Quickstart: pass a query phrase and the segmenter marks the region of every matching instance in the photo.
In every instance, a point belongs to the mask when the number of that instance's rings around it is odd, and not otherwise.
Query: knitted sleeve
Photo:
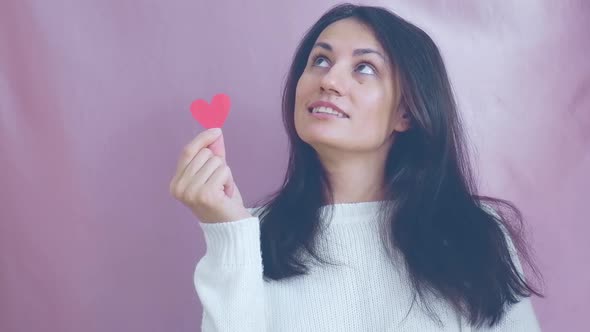
[[[262,332],[266,331],[266,325],[263,280],[263,271],[260,244],[260,221],[257,216],[232,222],[218,223],[200,223],[205,239],[207,249],[205,254],[196,265],[194,276],[194,285],[203,309],[202,324],[201,328],[203,332],[224,331],[251,331]]]

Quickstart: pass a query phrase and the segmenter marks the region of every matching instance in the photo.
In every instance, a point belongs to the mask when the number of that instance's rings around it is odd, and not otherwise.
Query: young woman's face
[[[406,127],[397,110],[399,95],[398,90],[394,83],[393,71],[380,44],[375,38],[371,29],[353,19],[344,19],[331,24],[320,34],[309,56],[306,67],[297,84],[294,117],[295,127],[300,138],[318,150],[327,148],[351,151],[363,151],[374,150],[388,143],[393,131],[404,131]],[[348,117],[327,116],[327,118],[319,118],[310,113],[310,106],[319,101],[329,102],[346,113]]]

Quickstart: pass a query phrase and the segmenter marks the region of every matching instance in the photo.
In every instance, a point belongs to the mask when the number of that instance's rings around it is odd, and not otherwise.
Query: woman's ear
[[[411,128],[412,120],[411,114],[404,108],[400,108],[398,112],[398,118],[395,127],[395,131],[399,132],[403,132],[406,131]]]

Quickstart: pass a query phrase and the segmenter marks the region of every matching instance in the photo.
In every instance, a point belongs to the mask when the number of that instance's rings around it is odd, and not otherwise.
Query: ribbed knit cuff
[[[236,221],[219,223],[207,223],[199,222],[204,234],[207,248],[203,260],[209,260],[223,266],[241,266],[255,264],[261,264],[260,229],[260,222],[258,217],[251,217]]]

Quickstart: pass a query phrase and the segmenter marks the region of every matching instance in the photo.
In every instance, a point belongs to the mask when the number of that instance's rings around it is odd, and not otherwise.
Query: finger
[[[222,188],[227,196],[231,198],[233,196],[234,186],[233,177],[231,173],[231,169],[225,164],[223,164],[215,170],[209,178],[206,183],[207,186],[213,188]]]
[[[224,164],[220,157],[214,156],[207,160],[203,166],[191,177],[187,176],[180,181],[186,181],[187,184],[184,190],[184,195],[191,194],[196,190],[199,191],[208,180],[217,168],[224,165]],[[179,183],[179,187],[183,187],[183,184]],[[191,190],[191,193],[187,192]]]
[[[212,128],[200,133],[188,144],[184,148],[178,162],[176,173],[181,173],[195,156],[199,151],[213,143],[221,133],[220,128]]]
[[[216,134],[214,129],[219,129],[217,128],[212,128],[198,134],[190,143],[185,146],[177,163],[175,174],[171,180],[170,185],[169,183],[170,192],[176,195],[174,192],[178,190],[177,186],[179,182],[180,178],[182,178],[185,172],[186,168],[202,148],[199,147],[210,145],[209,144],[216,139],[220,132]]]
[[[196,174],[206,163],[210,158],[214,157],[213,153],[209,148],[204,148],[195,155],[195,156],[181,173],[178,177],[178,183],[176,184],[178,192],[183,193],[186,187],[191,181],[191,180]]]

